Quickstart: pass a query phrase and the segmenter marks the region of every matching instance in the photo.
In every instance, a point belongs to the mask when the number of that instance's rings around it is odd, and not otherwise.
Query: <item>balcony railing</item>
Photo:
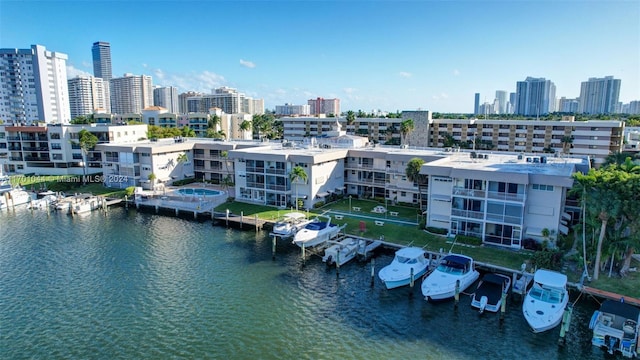
[[[485,190],[479,190],[469,189],[458,187],[454,187],[453,190],[453,194],[455,195],[459,195],[473,197],[481,197],[481,198],[485,197]]]
[[[488,198],[501,200],[516,201],[520,201],[520,202],[524,200],[524,194],[518,194],[501,192],[489,191],[486,193],[488,194]]]
[[[260,173],[264,173],[265,168],[263,167],[246,167],[246,172]]]
[[[484,213],[475,211],[466,210],[452,209],[452,215],[455,216],[467,218],[482,219],[484,218]]]
[[[267,184],[266,187],[269,190],[284,191],[288,190],[287,189],[286,185],[285,185]]]
[[[266,171],[267,174],[286,175],[286,171],[287,170],[283,169],[267,168]]]
[[[487,213],[486,219],[492,221],[503,223],[506,223],[520,225],[522,224],[522,217],[510,216],[498,214]]]

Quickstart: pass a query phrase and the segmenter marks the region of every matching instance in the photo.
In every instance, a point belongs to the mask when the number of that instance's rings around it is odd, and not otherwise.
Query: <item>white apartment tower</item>
[[[179,103],[177,87],[169,86],[167,87],[156,87],[153,91],[154,105],[162,107],[166,109],[171,113],[179,113]]]
[[[47,51],[45,47],[40,45],[32,45],[31,49],[0,49],[0,119],[9,123],[20,123],[31,124],[38,121],[49,123],[67,123],[70,119],[66,66],[67,55],[62,53]]]
[[[516,102],[515,114],[529,116],[545,115],[551,112],[555,111],[555,94],[556,88],[554,83],[544,78],[538,78],[528,77],[523,81],[517,81]]]
[[[123,77],[111,79],[110,85],[111,91],[111,101],[112,113],[119,114],[140,114],[144,108],[148,107],[153,105],[153,93],[152,80],[151,76],[142,75],[137,76],[127,73]]]
[[[101,110],[107,113],[111,113],[109,90],[108,82],[102,79],[91,76],[78,76],[68,80],[69,97],[71,118],[92,114],[97,110]]]
[[[580,99],[578,112],[589,114],[609,114],[615,112],[615,108],[618,102],[621,82],[621,79],[614,79],[613,76],[607,76],[603,78],[589,78],[588,81],[581,83]]]

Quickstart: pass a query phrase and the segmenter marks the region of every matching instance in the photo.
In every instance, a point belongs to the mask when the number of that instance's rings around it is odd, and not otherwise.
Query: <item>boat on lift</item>
[[[331,217],[327,215],[320,215],[310,222],[297,232],[294,237],[293,243],[299,246],[299,247],[312,248],[325,243],[329,240],[336,237],[339,233],[346,225],[341,226],[331,223]]]

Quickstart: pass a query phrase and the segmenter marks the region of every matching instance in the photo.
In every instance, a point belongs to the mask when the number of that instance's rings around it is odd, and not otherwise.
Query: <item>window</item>
[[[61,150],[61,144],[59,143],[51,143],[51,149],[54,150]]]
[[[554,186],[542,184],[532,184],[532,188],[535,190],[548,191],[554,191]]]

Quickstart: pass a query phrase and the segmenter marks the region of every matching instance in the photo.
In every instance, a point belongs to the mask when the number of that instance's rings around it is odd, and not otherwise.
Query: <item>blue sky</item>
[[[640,98],[640,1],[316,1],[82,1],[78,2],[46,1],[42,2],[0,0],[0,48],[28,48],[33,44],[42,44],[50,50],[68,54],[68,74],[92,73],[91,46],[94,41],[111,42],[114,77],[128,73],[152,75],[154,85],[175,85],[182,91],[192,90],[208,92],[218,86],[229,86],[256,98],[264,98],[267,110],[285,103],[306,104],[306,99],[340,97],[343,111],[380,109],[386,111],[423,109],[441,112],[473,112],[473,94],[480,91],[482,100],[493,101],[495,90],[515,91],[515,83],[529,76],[548,78],[556,84],[558,97],[578,97],[581,83],[591,77],[613,76],[622,80],[620,100],[626,103]]]

